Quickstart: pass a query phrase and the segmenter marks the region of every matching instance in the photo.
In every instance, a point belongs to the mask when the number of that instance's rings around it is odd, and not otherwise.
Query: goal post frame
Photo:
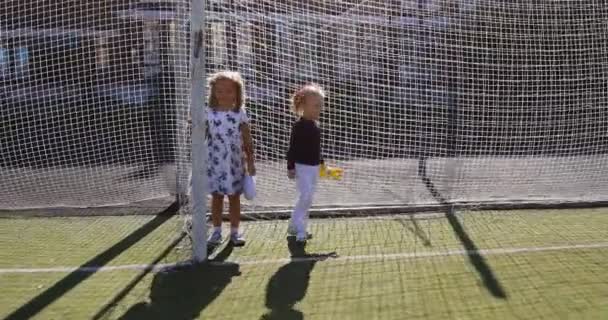
[[[204,30],[205,22],[204,17],[205,0],[192,0],[190,11],[190,45],[191,51],[190,74],[190,83],[191,87],[190,94],[190,111],[192,122],[191,146],[192,150],[192,188],[191,192],[192,214],[192,257],[195,262],[204,262],[207,258],[207,227],[206,218],[207,206],[206,202],[207,196],[207,179],[206,170],[207,146],[205,141],[206,123],[204,109],[206,93],[205,76],[205,57]]]

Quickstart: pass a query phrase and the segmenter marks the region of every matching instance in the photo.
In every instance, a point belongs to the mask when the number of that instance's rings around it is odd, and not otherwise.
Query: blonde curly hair
[[[291,98],[291,110],[297,115],[302,115],[302,104],[307,96],[313,94],[319,95],[323,98],[327,97],[326,96],[325,92],[318,84],[314,83],[307,83],[299,88],[295,91]]]
[[[207,84],[209,92],[208,97],[208,105],[211,109],[217,107],[217,98],[215,95],[215,86],[218,81],[223,80],[233,81],[237,90],[237,99],[235,107],[235,111],[237,111],[245,106],[246,96],[243,78],[239,72],[231,71],[219,71],[209,76],[207,80]]]

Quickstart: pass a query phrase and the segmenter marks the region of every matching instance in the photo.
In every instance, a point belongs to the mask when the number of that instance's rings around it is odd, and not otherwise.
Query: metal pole
[[[207,162],[207,145],[205,140],[206,120],[205,106],[206,102],[205,65],[205,46],[204,41],[205,19],[205,0],[192,0],[190,16],[191,74],[191,85],[190,110],[192,121],[192,190],[191,194],[192,208],[192,226],[193,260],[197,262],[204,262],[207,258],[207,225],[206,221],[207,203],[207,176],[206,172]]]

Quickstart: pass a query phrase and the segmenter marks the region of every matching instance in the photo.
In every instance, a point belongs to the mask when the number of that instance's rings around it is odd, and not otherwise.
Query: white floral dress
[[[243,191],[245,172],[245,158],[243,150],[243,141],[241,131],[241,125],[249,122],[248,116],[243,108],[238,111],[218,111],[208,108],[207,113],[208,164],[207,173],[210,193],[229,195],[241,194]]]

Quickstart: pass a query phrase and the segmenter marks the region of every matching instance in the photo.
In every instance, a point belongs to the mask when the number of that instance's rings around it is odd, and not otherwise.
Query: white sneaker
[[[296,227],[292,224],[290,223],[287,230],[287,234],[290,236],[295,236],[297,235],[297,231]]]
[[[230,240],[231,244],[236,247],[240,247],[245,245],[246,241],[243,235],[244,234],[237,233],[233,233],[232,235],[231,233]]]
[[[214,231],[208,239],[207,242],[209,245],[216,246],[222,243],[222,237],[221,232]]]
[[[309,233],[299,233],[296,237],[296,242],[301,243],[306,243],[306,242],[309,238]]]
[[[295,236],[297,237],[297,231],[295,227],[291,226],[289,226],[287,232],[288,236],[292,237]],[[310,232],[306,232],[306,238],[309,240],[313,238],[313,236]]]

